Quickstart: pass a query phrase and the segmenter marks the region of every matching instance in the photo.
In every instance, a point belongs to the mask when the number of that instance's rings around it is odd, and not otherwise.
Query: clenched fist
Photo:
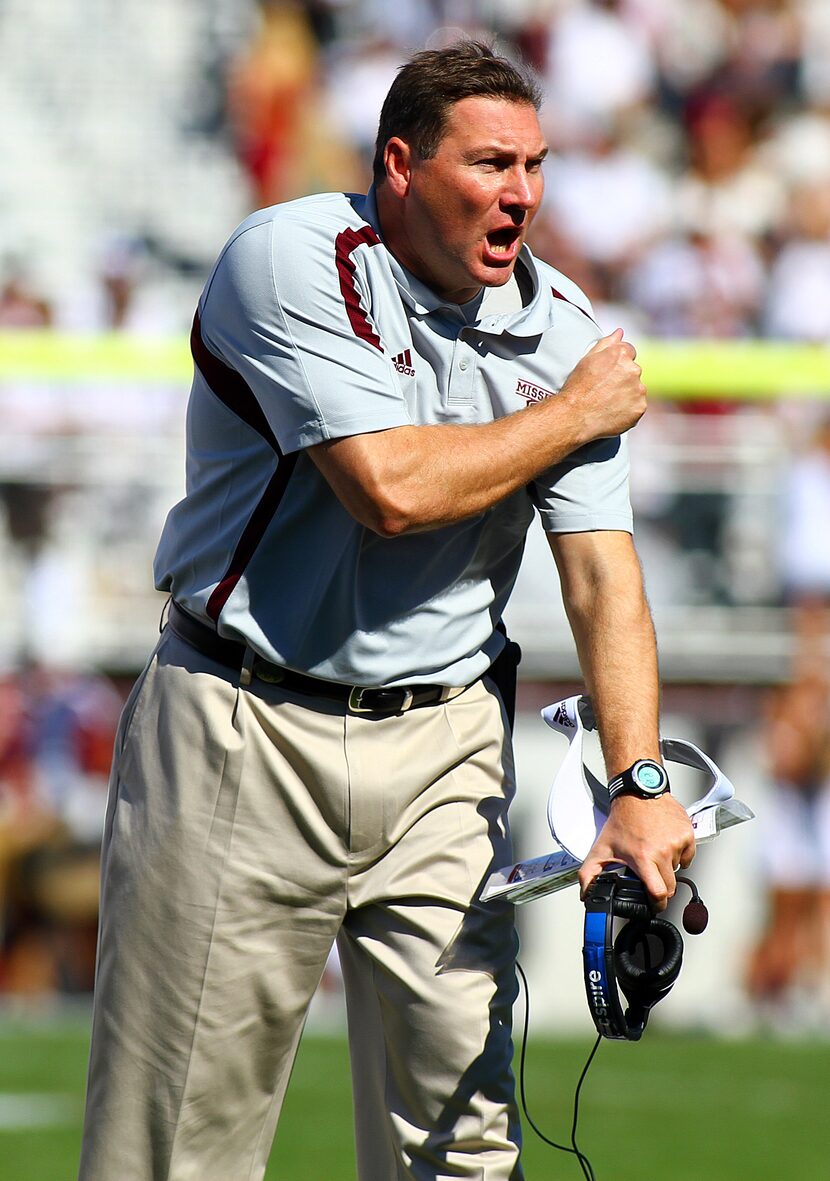
[[[623,338],[623,329],[616,329],[613,333],[598,340],[578,363],[560,390],[560,398],[566,399],[580,418],[586,441],[624,433],[636,424],[647,408],[647,393],[641,379],[642,370],[636,361],[636,349]]]

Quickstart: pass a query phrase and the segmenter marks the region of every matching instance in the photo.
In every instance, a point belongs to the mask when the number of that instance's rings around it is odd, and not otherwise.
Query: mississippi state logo
[[[555,391],[534,384],[526,380],[519,379],[517,382],[515,393],[524,399],[529,403],[538,403],[555,394]]]
[[[392,358],[393,364],[398,373],[411,377],[415,377],[415,371],[412,365],[410,349],[407,349],[396,356]]]

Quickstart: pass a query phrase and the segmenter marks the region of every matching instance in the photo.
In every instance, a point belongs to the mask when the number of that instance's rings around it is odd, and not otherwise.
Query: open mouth
[[[495,256],[501,256],[505,258],[511,258],[514,254],[522,232],[520,227],[510,226],[488,232],[486,236],[487,245],[490,253]]]

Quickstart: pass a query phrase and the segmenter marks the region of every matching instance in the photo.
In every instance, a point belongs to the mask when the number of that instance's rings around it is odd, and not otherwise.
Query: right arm
[[[633,346],[623,340],[621,329],[596,342],[576,365],[556,395],[489,423],[414,425],[378,335],[380,328],[363,310],[374,305],[370,271],[376,245],[354,228],[344,229],[335,195],[281,208],[271,217],[266,210],[252,216],[233,234],[207,284],[200,306],[201,342],[235,374],[224,394],[235,411],[246,389],[253,397],[283,453],[305,450],[348,511],[362,525],[385,537],[438,528],[484,512],[587,443],[625,432],[639,420],[647,405]],[[394,304],[382,331],[403,337],[407,327],[403,314]],[[257,430],[258,412],[249,419]]]
[[[580,447],[596,439],[624,433],[638,421],[646,409],[646,394],[633,346],[623,340],[620,328],[600,341],[580,360],[556,396],[489,423],[474,425],[444,424],[400,427],[340,438],[313,446],[307,451],[346,508],[363,525],[384,537],[438,528],[487,510]]]

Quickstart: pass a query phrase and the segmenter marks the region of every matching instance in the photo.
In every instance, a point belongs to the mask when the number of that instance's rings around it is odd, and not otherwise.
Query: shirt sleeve
[[[555,533],[613,530],[633,532],[633,521],[629,492],[629,468],[627,439],[619,437],[596,440],[575,452],[540,476],[530,486],[531,497],[540,515],[545,531]]]
[[[408,425],[411,421],[396,373],[368,311],[371,302],[363,252],[382,248],[355,230],[333,231],[322,218],[319,226],[285,217],[245,223],[229,242],[205,290],[200,308],[202,343],[243,379],[255,396],[284,454],[333,438]]]

